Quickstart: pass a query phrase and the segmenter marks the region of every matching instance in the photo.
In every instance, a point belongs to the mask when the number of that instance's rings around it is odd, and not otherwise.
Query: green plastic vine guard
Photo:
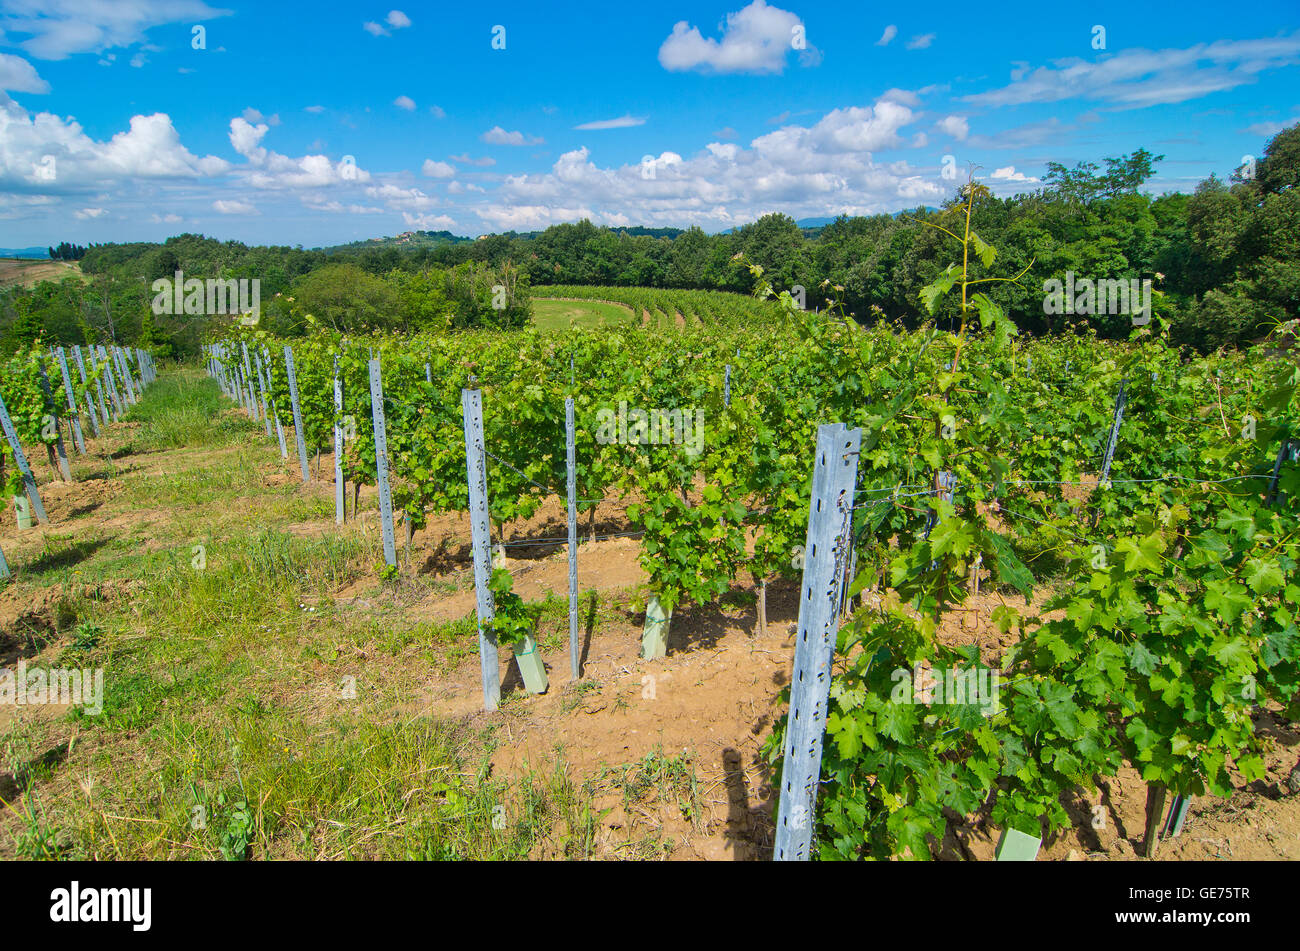
[[[1008,828],[1002,832],[995,853],[995,861],[1035,861],[1041,846],[1041,838],[1028,835],[1015,829]]]
[[[34,524],[29,500],[23,495],[14,495],[13,500],[19,530],[27,530],[32,528]]]
[[[549,682],[544,663],[538,651],[538,644],[532,636],[528,635],[523,640],[512,645],[516,661],[527,692],[534,694],[543,694],[548,690]]]
[[[651,596],[647,604],[646,617],[642,638],[642,658],[648,660],[666,657],[667,638],[671,620],[671,611],[664,609],[657,594]]]

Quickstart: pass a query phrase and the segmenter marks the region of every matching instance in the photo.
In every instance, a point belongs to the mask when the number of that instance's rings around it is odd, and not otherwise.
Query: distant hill
[[[49,248],[44,246],[40,247],[31,247],[18,249],[14,248],[0,248],[0,257],[9,258],[36,259],[49,259]]]

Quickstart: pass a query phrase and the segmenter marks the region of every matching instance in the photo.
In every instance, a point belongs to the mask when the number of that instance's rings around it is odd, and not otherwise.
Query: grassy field
[[[566,329],[571,326],[584,327],[608,326],[632,322],[633,314],[631,308],[624,305],[606,301],[590,300],[573,300],[534,298],[532,302],[535,325],[542,330],[553,330]]]
[[[337,611],[331,596],[382,559],[373,533],[335,530],[327,499],[306,497],[292,481],[267,477],[267,463],[279,461],[256,425],[219,405],[215,383],[188,369],[162,376],[112,436],[75,461],[75,483],[43,486],[53,524],[16,535],[8,517],[0,535],[16,577],[0,587],[0,665],[105,670],[102,713],[90,715],[75,707],[0,705],[0,858],[495,858],[588,855],[593,820],[574,785],[561,773],[496,779],[487,768],[500,726],[430,716],[410,704],[419,680],[446,662],[448,653],[473,651],[473,624],[363,619]],[[372,672],[375,657],[406,658],[385,677]]]
[[[81,277],[80,265],[72,262],[10,258],[0,258],[0,289],[16,285],[30,287],[43,280],[59,280],[70,276]]]

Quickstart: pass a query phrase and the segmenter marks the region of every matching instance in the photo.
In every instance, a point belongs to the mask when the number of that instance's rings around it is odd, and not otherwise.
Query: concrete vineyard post
[[[389,568],[397,566],[392,506],[388,470],[386,429],[384,412],[380,357],[375,357],[368,361],[376,462],[376,470],[385,561]]]
[[[288,459],[287,446],[278,412],[278,406],[272,394],[271,399],[271,407],[277,436],[281,453],[282,459]],[[271,375],[271,359],[269,351],[264,351],[267,363],[266,369],[266,373],[268,384],[268,391],[270,391]]]
[[[93,435],[98,438],[100,434],[100,426],[94,399],[86,392],[86,404],[90,420]],[[81,382],[84,387],[87,382],[87,376],[85,368],[84,358],[79,345],[74,345],[73,352],[78,368]]]
[[[500,690],[497,645],[491,627],[495,619],[493,599],[489,585],[492,572],[489,513],[487,496],[481,394],[478,390],[462,389],[462,399],[474,571],[477,601],[478,635],[484,708],[489,711],[496,710],[499,704]]]
[[[80,455],[85,455],[86,451],[80,421],[80,416],[73,389],[64,347],[59,347],[57,353],[63,380],[65,394],[67,399],[74,436],[74,442]]]
[[[113,364],[109,357],[108,353],[101,345],[99,349],[104,368],[108,390],[113,406],[113,421],[117,423],[123,410],[123,404],[117,389]]]
[[[333,430],[334,440],[335,474],[335,515],[337,524],[343,524],[345,520],[344,500],[345,492],[342,458],[343,452],[343,440],[342,423],[343,401],[342,385],[340,380],[338,358],[335,356],[333,382],[335,417]]]
[[[126,397],[127,404],[135,404],[137,400],[134,390],[134,383],[129,370],[124,353],[120,347],[114,347],[114,354],[118,364]]]
[[[300,465],[303,484],[309,483],[310,477],[301,412],[294,361],[291,347],[286,345],[284,351],[292,412],[295,428],[296,443]]]
[[[818,426],[800,605],[790,703],[783,746],[784,755],[774,851],[774,860],[807,860],[810,856],[832,665],[844,573],[851,549],[853,500],[862,430],[850,430],[841,424]]]
[[[270,407],[267,381],[264,375],[262,359],[260,354],[255,354],[255,368],[260,396],[262,415],[267,439],[274,437],[270,412]]]
[[[54,422],[55,434],[55,447],[60,471],[65,482],[72,482],[72,477],[57,411],[57,405],[54,400],[43,360],[38,364],[39,376],[46,407],[50,410]]]
[[[569,589],[569,637],[570,645],[571,673],[574,680],[580,679],[579,613],[577,575],[577,521],[576,498],[575,429],[575,406],[573,397],[566,399],[566,456],[567,478],[566,482],[567,506]]]
[[[2,396],[0,396],[0,427],[9,443],[23,480],[27,495],[39,521],[44,524],[49,524],[49,519],[44,509],[31,468],[23,451]]]
[[[246,343],[241,342],[241,347],[243,362],[244,375],[247,382],[249,399],[248,403],[251,414],[254,420],[259,420],[259,402],[253,380],[251,361]]]

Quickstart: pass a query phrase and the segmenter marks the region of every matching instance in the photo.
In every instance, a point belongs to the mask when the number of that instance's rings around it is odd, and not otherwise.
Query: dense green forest
[[[792,218],[777,212],[730,232],[711,236],[700,229],[609,229],[584,221],[530,234],[506,233],[469,241],[423,232],[421,240],[369,242],[326,249],[251,246],[187,234],[165,242],[95,245],[80,260],[85,280],[10,289],[0,295],[0,349],[9,350],[40,337],[67,343],[114,338],[167,353],[194,353],[210,318],[151,313],[152,282],[181,270],[187,278],[259,279],[262,319],[270,330],[289,337],[309,332],[314,321],[348,332],[472,326],[517,326],[529,319],[527,286],[543,284],[608,285],[752,292],[755,278],[748,265],[759,264],[777,291],[803,287],[810,310],[838,298],[859,321],[892,320],[915,326],[924,318],[915,290],[934,281],[948,261],[941,227],[955,227],[956,198],[944,208],[836,220],[818,229],[801,229]],[[1025,332],[1050,334],[1084,319],[1103,336],[1126,336],[1133,326],[1129,314],[1045,314],[1045,280],[1151,281],[1154,316],[1171,322],[1174,339],[1206,351],[1256,338],[1278,322],[1296,319],[1300,290],[1300,125],[1274,136],[1255,168],[1240,167],[1228,183],[1211,176],[1193,191],[1152,196],[1140,191],[1162,157],[1143,150],[1072,168],[1050,164],[1041,189],[1009,198],[984,197],[973,210],[971,226],[983,240],[1002,249],[1002,265],[1025,274],[1019,285],[998,284],[990,292]],[[495,288],[504,286],[507,299],[493,299]],[[956,316],[951,304],[941,323]]]

